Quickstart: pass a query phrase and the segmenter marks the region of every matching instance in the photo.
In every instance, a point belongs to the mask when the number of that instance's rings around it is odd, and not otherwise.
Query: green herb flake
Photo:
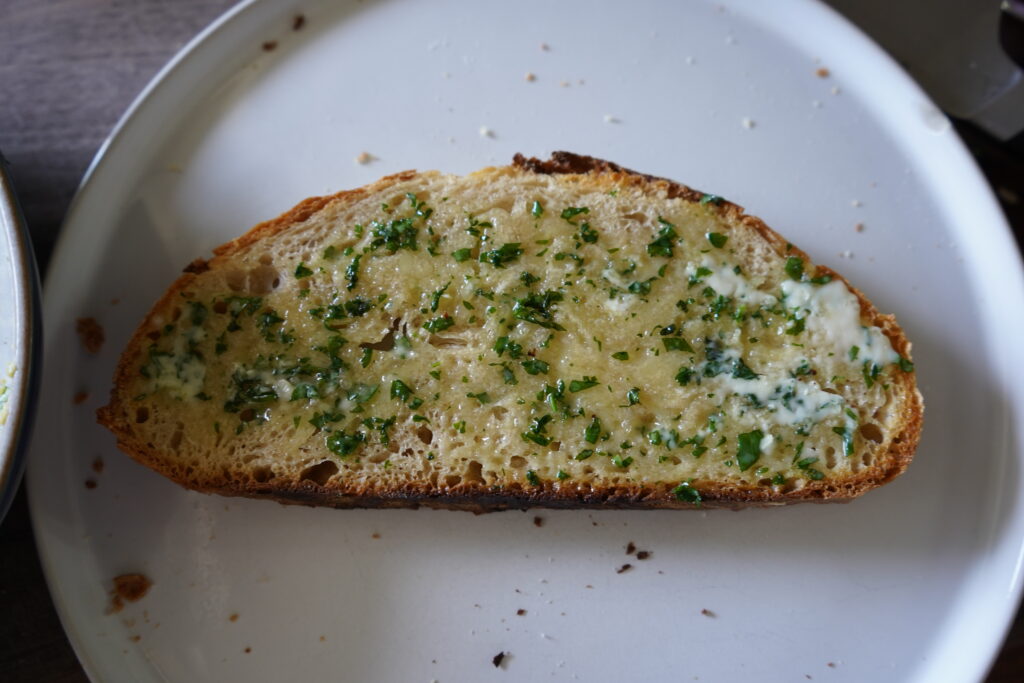
[[[851,362],[856,361],[859,354],[860,348],[855,345],[850,347],[848,356]]]
[[[431,297],[430,312],[436,312],[438,308],[441,298],[445,292],[446,292],[452,281],[451,280],[443,287],[433,293]]]
[[[345,277],[347,284],[347,290],[351,290],[355,288],[358,282],[358,278],[361,255],[356,255],[353,260],[346,269],[345,273]]]
[[[569,385],[569,390],[571,393],[575,393],[583,391],[598,385],[599,381],[593,376],[584,376],[582,380],[572,380]]]
[[[539,218],[544,214],[544,209],[540,201],[536,200],[532,202],[530,210],[531,213],[534,218]]]
[[[737,462],[741,471],[749,469],[760,457],[760,445],[765,435],[759,430],[755,430],[748,432],[739,434],[738,439]]]
[[[449,329],[455,325],[455,320],[446,314],[444,316],[436,317],[424,323],[423,327],[431,333],[437,333]]]
[[[565,220],[571,223],[571,219],[578,215],[589,213],[589,207],[566,207],[561,213],[560,217]]]
[[[585,441],[592,444],[596,443],[600,434],[602,426],[601,420],[598,417],[594,416],[591,422],[584,430],[583,435]]]
[[[462,248],[455,251],[451,254],[455,261],[460,263],[468,260],[471,256],[471,248]]]
[[[853,455],[854,451],[853,434],[853,430],[842,427],[833,427],[832,431],[841,437],[842,441],[844,454],[848,457]]]
[[[541,484],[541,480],[535,471],[531,469],[532,470],[527,470],[526,475],[527,482],[534,486],[538,486]]]
[[[685,339],[678,337],[663,337],[662,340],[666,351],[679,351],[692,353],[695,351],[692,347]]]
[[[803,277],[804,271],[804,263],[802,259],[798,257],[788,257],[784,267],[785,271],[790,278],[799,282]]]
[[[396,379],[391,383],[390,390],[390,397],[393,399],[398,399],[404,402],[415,392],[412,389],[400,379]]]
[[[711,203],[711,204],[720,205],[725,200],[720,196],[712,194],[704,194],[699,201],[699,204],[704,205]]]
[[[633,460],[632,455],[624,458],[620,455],[612,456],[612,463],[617,467],[624,469],[628,468],[632,464]]]
[[[593,449],[583,449],[573,458],[577,461],[582,461],[587,459],[593,456],[595,452]]]
[[[629,360],[629,353],[625,351],[619,351],[621,352],[616,352],[611,355],[613,359],[621,361],[625,361]]]
[[[635,387],[630,390],[626,394],[628,405],[631,406],[638,404],[640,401],[640,388]]]
[[[699,491],[688,482],[683,482],[673,489],[673,493],[676,497],[680,501],[700,506],[702,502],[702,497]]]
[[[721,233],[713,232],[708,232],[706,236],[710,244],[716,248],[723,248],[728,240],[728,236]]]
[[[490,403],[492,399],[487,392],[479,392],[477,393],[468,393],[465,395],[469,398],[473,398],[477,400],[479,404],[484,405]]]
[[[560,469],[559,469],[556,475],[557,479],[561,480],[562,481],[566,480],[570,478],[570,475],[564,471]]]
[[[904,372],[914,372],[914,364],[908,359],[900,356],[898,363],[900,369]]]
[[[343,458],[354,453],[365,440],[365,436],[363,432],[357,431],[351,434],[340,430],[329,433],[326,438],[326,444],[329,451]]]
[[[675,229],[675,226],[659,216],[657,221],[663,226],[660,230],[656,239],[647,245],[647,251],[650,256],[655,256],[672,257],[674,241],[678,238],[678,234]]]
[[[521,362],[522,366],[527,373],[531,375],[544,374],[548,374],[549,370],[549,364],[543,360],[535,359],[529,359]]]
[[[506,243],[499,248],[491,251],[481,252],[479,257],[479,261],[488,263],[497,268],[504,268],[507,264],[517,260],[523,251],[520,247],[520,243],[515,242],[513,243]]]

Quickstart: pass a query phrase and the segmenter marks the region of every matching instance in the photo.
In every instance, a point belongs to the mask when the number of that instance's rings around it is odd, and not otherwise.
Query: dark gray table
[[[41,266],[44,270],[69,202],[92,157],[125,108],[159,68],[198,31],[233,4],[233,0],[0,0],[0,147],[10,161]],[[38,561],[25,498],[21,491],[0,530],[0,680],[15,682],[83,681],[87,679],[77,662],[56,616]],[[1024,233],[1024,147],[1020,139],[1013,144],[997,144],[968,126],[958,128],[996,189],[1020,241]],[[1024,682],[1024,615],[1020,614],[988,680],[994,683]]]

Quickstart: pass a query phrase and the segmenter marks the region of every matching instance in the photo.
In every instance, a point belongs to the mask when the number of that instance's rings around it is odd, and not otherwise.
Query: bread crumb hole
[[[866,423],[861,425],[859,429],[861,436],[870,441],[877,443],[881,443],[884,437],[880,428],[875,423]]]
[[[328,460],[306,468],[300,475],[301,479],[311,481],[319,486],[324,486],[328,480],[338,472],[338,467],[336,463]]]
[[[258,483],[264,483],[275,477],[272,467],[267,466],[258,466],[253,468],[252,479]]]
[[[178,422],[174,431],[169,441],[169,446],[173,451],[178,452],[180,448],[183,437],[184,423]]]
[[[468,465],[463,479],[467,482],[484,484],[484,480],[482,474],[482,463],[475,461],[471,461]]]
[[[462,479],[459,475],[452,474],[445,476],[445,485],[448,487],[452,487],[456,486],[461,483]]]
[[[514,468],[520,468],[524,467],[527,463],[526,459],[521,456],[513,456],[510,460],[510,466]]]
[[[466,347],[469,343],[467,340],[456,337],[442,337],[431,335],[428,340],[428,343],[438,348],[453,347]]]
[[[505,417],[508,412],[506,408],[500,406],[496,406],[492,408],[492,414],[496,419],[501,420]]]
[[[235,292],[241,291],[245,287],[246,275],[243,271],[235,269],[226,271],[225,276],[225,281],[229,289]],[[225,303],[224,308],[225,313],[227,308]]]
[[[140,407],[136,409],[135,421],[140,424],[148,421],[149,417],[149,409],[146,407]]]
[[[250,270],[248,278],[248,287],[249,293],[257,295],[264,295],[269,293],[280,284],[280,275],[276,268],[268,265],[263,265]]]
[[[433,433],[429,428],[424,425],[422,425],[416,429],[416,435],[423,443],[428,445],[432,443]]]

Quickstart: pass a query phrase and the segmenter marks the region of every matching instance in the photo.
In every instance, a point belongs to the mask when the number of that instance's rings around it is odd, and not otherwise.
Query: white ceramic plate
[[[488,4],[451,1],[307,2],[305,27],[293,32],[290,3],[252,2],[226,16],[187,48],[144,93],[98,158],[74,205],[47,284],[45,411],[31,463],[29,492],[44,565],[71,641],[94,679],[135,681],[318,680],[371,681],[686,680],[967,681],[982,677],[1016,608],[1024,522],[1021,501],[1024,374],[1019,359],[1022,270],[1004,221],[974,165],[940,114],[890,60],[830,10],[809,0],[665,3],[648,0],[608,9],[582,0]],[[429,511],[334,511],[210,497],[184,491],[119,454],[92,414],[104,400],[118,351],[144,312],[187,262],[308,195],[349,188],[408,167],[463,172],[525,153],[543,156],[555,148],[591,154],[718,193],[749,207],[820,260],[851,276],[883,310],[896,313],[911,338],[927,408],[925,433],[916,460],[904,477],[850,505],[708,513],[542,512],[487,515]],[[148,596],[117,614],[105,614],[111,578],[140,571],[155,581]],[[70,344],[76,317],[94,315],[106,328],[108,343],[94,358]],[[630,541],[654,554],[646,562],[626,558]],[[353,161],[365,150],[379,159],[364,166]],[[90,400],[73,406],[72,395],[85,389]],[[500,670],[491,665],[497,652],[509,653]]]

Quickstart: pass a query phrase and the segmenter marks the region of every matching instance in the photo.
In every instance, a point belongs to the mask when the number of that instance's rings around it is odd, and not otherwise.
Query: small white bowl
[[[40,372],[42,340],[38,274],[27,230],[11,183],[6,160],[0,154],[0,522],[15,496],[24,466],[25,455],[35,409]]]

